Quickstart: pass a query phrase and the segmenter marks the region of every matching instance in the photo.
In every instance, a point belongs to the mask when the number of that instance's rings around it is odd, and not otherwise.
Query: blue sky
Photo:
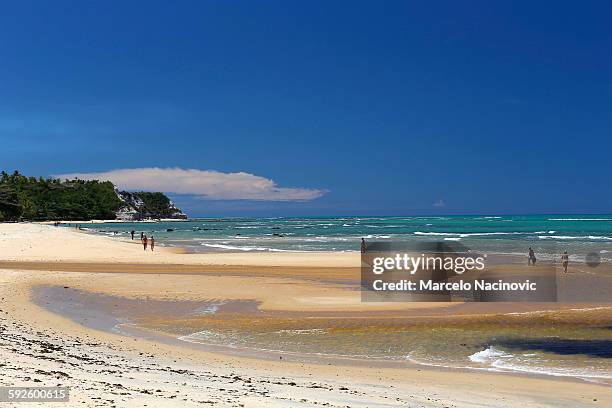
[[[102,173],[119,169],[196,169],[222,175],[221,183],[243,171],[263,183],[260,190],[244,195],[200,186],[191,194],[168,191],[191,215],[322,215],[502,213],[569,213],[610,212],[612,198],[610,157],[612,150],[612,33],[609,22],[612,6],[606,2],[355,2],[248,2],[72,2],[15,2],[4,6],[0,19],[0,167],[31,175]]]

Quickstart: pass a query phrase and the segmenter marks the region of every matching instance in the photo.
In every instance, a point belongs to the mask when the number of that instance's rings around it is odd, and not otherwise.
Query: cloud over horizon
[[[117,169],[104,172],[90,173],[71,173],[56,175],[54,177],[65,179],[74,179],[112,181],[118,188],[132,191],[137,190],[157,191],[168,193],[197,196],[205,199],[218,200],[288,201],[309,201],[320,197],[328,191],[326,189],[279,187],[273,180],[245,172],[225,173],[213,170],[149,167],[151,168]]]
[[[440,199],[438,200],[432,204],[433,207],[442,208],[446,206],[446,204],[444,200]]]

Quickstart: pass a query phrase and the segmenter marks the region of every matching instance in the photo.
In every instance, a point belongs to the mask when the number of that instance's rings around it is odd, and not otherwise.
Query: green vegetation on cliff
[[[158,192],[137,192],[133,194],[141,199],[144,205],[143,206],[142,211],[147,214],[156,214],[160,218],[171,218],[176,211],[173,206],[169,198],[162,193]]]
[[[0,221],[8,221],[31,220],[35,221],[50,220],[84,220],[99,219],[106,220],[115,219],[118,212],[124,208],[125,204],[118,194],[113,183],[94,180],[62,180],[50,178],[43,178],[27,177],[16,171],[10,175],[3,171],[0,175]],[[181,212],[174,207],[168,198],[162,193],[123,193],[119,194],[135,194],[144,204],[144,209],[140,212],[156,218],[169,217]]]

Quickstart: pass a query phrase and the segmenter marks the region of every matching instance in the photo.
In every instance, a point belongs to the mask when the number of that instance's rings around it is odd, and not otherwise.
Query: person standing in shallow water
[[[135,231],[133,230],[129,233],[131,233],[131,239],[134,240]]]
[[[366,251],[366,243],[364,238],[361,238],[361,253],[365,253]]]
[[[528,259],[528,265],[532,265],[535,266],[537,261],[534,250],[530,247],[529,246]]]
[[[146,235],[143,235],[142,244],[143,242],[144,251],[146,251],[147,250],[148,240]]]
[[[154,236],[151,236],[150,241],[150,245],[151,251],[154,251],[155,241]]]
[[[567,271],[569,260],[569,256],[567,250],[561,255],[561,258],[564,271],[564,273],[567,273]]]

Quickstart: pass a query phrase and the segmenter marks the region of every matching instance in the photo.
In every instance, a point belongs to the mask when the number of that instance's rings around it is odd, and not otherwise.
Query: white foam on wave
[[[485,236],[506,235],[524,235],[529,233],[523,232],[492,232],[490,233],[469,233],[461,234],[460,236],[464,237],[477,236]]]
[[[586,236],[573,236],[553,235],[549,235],[545,236],[538,236],[539,239],[547,239],[570,240],[578,240],[582,239],[597,240],[612,241],[612,237],[602,236],[596,236],[592,235]]]
[[[464,238],[470,237],[483,236],[511,235],[524,235],[531,234],[528,232],[493,232],[471,233],[460,233],[438,232],[427,232],[417,231],[412,234],[423,236],[452,236]]]
[[[468,357],[471,362],[480,364],[500,370],[562,377],[569,377],[578,378],[586,380],[611,380],[612,376],[607,373],[594,370],[563,367],[557,367],[537,365],[537,361],[533,359],[538,355],[535,353],[524,353],[517,355],[500,350],[493,346],[477,352]]]
[[[314,329],[285,329],[273,332],[273,333],[278,334],[285,334],[293,336],[294,335],[302,335],[306,334],[306,335],[310,334],[315,335],[322,335],[327,333],[324,329],[320,329],[316,328]]]
[[[550,218],[547,220],[552,221],[612,221],[612,218]]]
[[[178,337],[178,340],[194,343],[201,343],[205,344],[209,342],[217,342],[226,338],[227,337],[222,334],[206,330],[202,331],[183,336]],[[230,347],[233,345],[226,345]]]
[[[454,233],[443,233],[429,232],[425,232],[417,231],[413,233],[415,234],[414,235],[433,236],[453,236],[458,235],[460,234]]]
[[[512,355],[503,352],[499,350],[492,346],[477,352],[473,354],[468,357],[470,361],[479,363],[483,364],[488,363],[491,359],[508,358],[512,357]]]
[[[601,306],[600,307],[596,307],[578,308],[574,308],[568,310],[575,311],[584,311],[603,310],[612,309],[612,306]]]
[[[249,251],[257,251],[280,252],[296,252],[291,250],[285,250],[265,247],[245,246],[235,246],[227,244],[215,244],[202,242],[200,245],[212,248],[224,249],[229,250],[236,250],[248,252]]]

